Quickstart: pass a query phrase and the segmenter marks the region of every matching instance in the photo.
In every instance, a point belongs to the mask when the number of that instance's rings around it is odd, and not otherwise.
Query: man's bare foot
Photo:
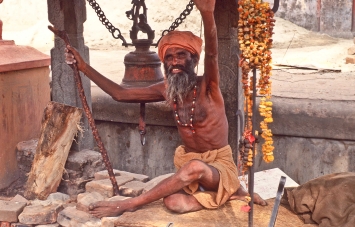
[[[126,201],[100,201],[89,205],[89,213],[94,216],[98,218],[107,217],[114,217],[120,215],[125,212],[128,211],[132,211],[137,210],[126,206],[130,203],[127,204]]]
[[[249,196],[249,194],[241,185],[240,188],[228,199],[231,200],[240,200],[248,202],[245,197],[245,196]],[[254,194],[254,204],[255,204],[259,205],[264,206],[268,205],[267,202],[260,197],[259,194],[255,193]]]

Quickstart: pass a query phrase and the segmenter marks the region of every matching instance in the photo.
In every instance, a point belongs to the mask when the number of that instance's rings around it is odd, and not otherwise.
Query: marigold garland
[[[259,93],[262,97],[259,106],[259,111],[264,120],[259,124],[262,131],[261,136],[265,141],[262,147],[263,157],[264,161],[268,163],[274,161],[273,150],[274,150],[271,129],[268,128],[268,124],[273,122],[272,114],[271,89],[271,82],[270,80],[272,67],[271,66],[271,56],[272,38],[274,23],[274,14],[268,3],[261,0],[238,0],[239,7],[238,10],[239,14],[238,27],[238,39],[241,52],[239,64],[242,70],[242,80],[245,98],[244,110],[247,114],[245,128],[243,138],[245,144],[252,144],[252,141],[246,140],[246,136],[251,134],[252,127],[253,87],[253,78],[248,76],[251,69],[256,68],[260,70],[260,77],[257,86],[259,89]],[[245,154],[243,160],[244,165],[243,170],[247,169],[248,166],[252,165],[249,160],[250,154],[250,149],[242,145]]]

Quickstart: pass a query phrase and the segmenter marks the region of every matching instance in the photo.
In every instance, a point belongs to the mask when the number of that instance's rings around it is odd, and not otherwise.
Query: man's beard
[[[187,96],[192,89],[193,89],[197,82],[197,77],[194,71],[194,67],[193,60],[187,60],[186,63],[185,67],[182,65],[178,65],[170,66],[169,69],[165,63],[164,65],[165,73],[167,76],[167,85],[166,93],[167,101],[170,102],[175,98],[181,103],[183,103],[183,101]],[[172,70],[175,68],[182,70],[181,72],[177,73],[172,73]]]

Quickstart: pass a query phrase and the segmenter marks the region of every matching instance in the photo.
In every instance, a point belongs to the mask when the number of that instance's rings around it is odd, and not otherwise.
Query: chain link
[[[106,17],[104,13],[98,3],[94,0],[87,0],[89,4],[95,11],[101,22],[105,26],[115,39],[120,39],[123,41],[123,45],[127,47],[128,45],[126,41],[122,35],[120,30],[111,24],[109,20]],[[157,47],[159,45],[158,44],[163,36],[167,34],[168,32],[173,31],[182,23],[191,12],[193,10],[194,2],[190,0],[185,9],[180,15],[179,17],[175,19],[175,20],[168,29],[164,30],[161,37],[156,44]]]
[[[120,39],[124,42],[123,43],[122,45],[127,47],[128,44],[122,35],[120,30],[111,24],[109,20],[106,17],[104,13],[98,3],[94,0],[87,0],[90,6],[94,9],[102,24],[105,25],[105,26],[115,39]]]
[[[173,31],[182,23],[191,12],[193,10],[194,2],[191,0],[190,1],[187,5],[185,9],[180,15],[179,17],[175,19],[175,20],[168,29],[164,30],[161,37],[156,44],[157,47],[162,37],[168,33],[168,32]]]

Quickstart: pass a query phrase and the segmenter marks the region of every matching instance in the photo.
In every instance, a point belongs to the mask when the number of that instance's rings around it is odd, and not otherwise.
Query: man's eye
[[[186,54],[185,53],[182,53],[178,54],[178,57],[179,59],[187,57],[186,56]]]

